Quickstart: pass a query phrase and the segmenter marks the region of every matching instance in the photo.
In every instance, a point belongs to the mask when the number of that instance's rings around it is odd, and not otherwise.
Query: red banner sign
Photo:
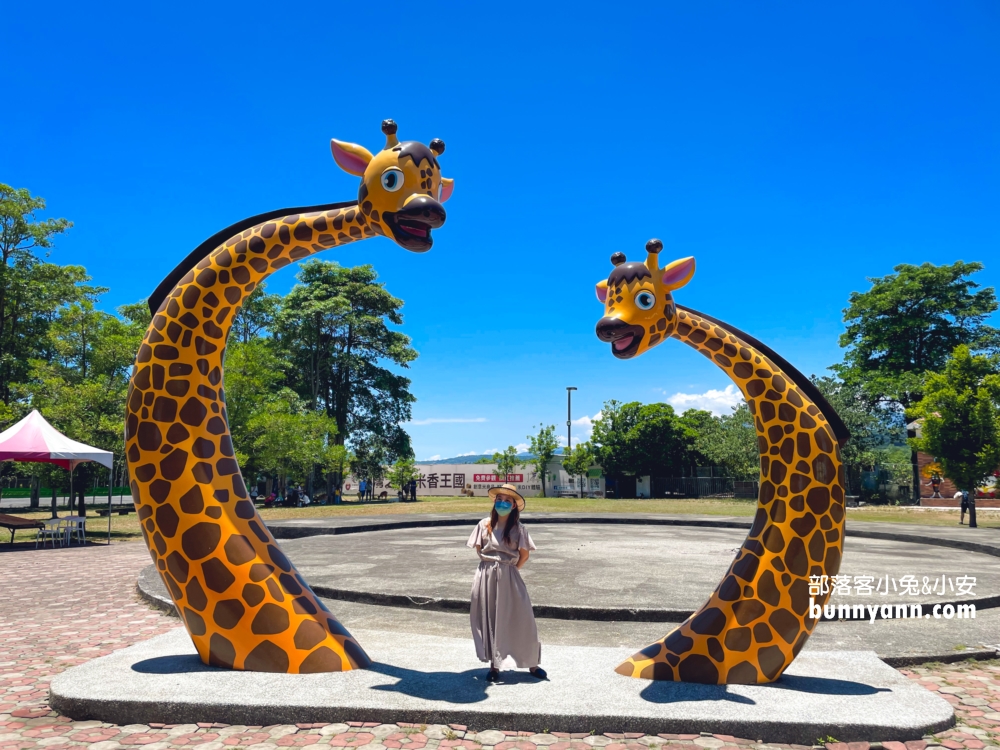
[[[474,474],[474,482],[499,483],[507,482],[510,483],[518,483],[524,481],[523,474],[508,474],[506,479],[501,479],[499,475],[493,474]]]

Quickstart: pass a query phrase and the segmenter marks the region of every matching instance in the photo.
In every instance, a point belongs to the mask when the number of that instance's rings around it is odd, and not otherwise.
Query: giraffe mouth
[[[617,358],[625,359],[633,357],[636,353],[642,341],[643,337],[641,333],[637,334],[632,332],[624,333],[620,338],[612,340],[612,353]]]
[[[431,227],[427,224],[421,222],[404,220],[398,221],[398,228],[402,231],[413,236],[426,239],[430,237],[431,231]]]
[[[642,326],[628,324],[619,319],[603,318],[598,323],[596,331],[598,338],[611,344],[612,353],[616,358],[627,359],[635,355],[643,340],[645,331]]]
[[[432,229],[442,226],[445,222],[446,214],[440,203],[428,196],[419,196],[409,201],[405,209],[398,212],[383,212],[382,217],[391,232],[393,238],[401,247],[414,252],[424,252],[430,249],[433,243],[431,235]]]

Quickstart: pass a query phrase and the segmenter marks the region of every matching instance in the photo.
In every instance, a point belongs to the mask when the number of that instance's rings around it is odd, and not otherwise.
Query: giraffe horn
[[[383,150],[386,150],[398,145],[399,141],[396,135],[398,127],[394,120],[390,119],[387,119],[382,122],[381,130],[386,136],[386,144]]]

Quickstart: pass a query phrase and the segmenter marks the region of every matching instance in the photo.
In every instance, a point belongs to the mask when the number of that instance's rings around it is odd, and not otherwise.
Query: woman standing
[[[476,550],[481,560],[474,579],[471,598],[471,625],[478,658],[491,664],[486,681],[495,682],[499,681],[499,668],[506,658],[511,657],[518,668],[527,668],[536,678],[545,679],[547,673],[539,667],[541,646],[529,597],[519,570],[528,559],[530,551],[537,549],[519,518],[525,504],[524,499],[510,483],[488,490],[494,504],[489,518],[482,520],[469,538],[467,546]]]

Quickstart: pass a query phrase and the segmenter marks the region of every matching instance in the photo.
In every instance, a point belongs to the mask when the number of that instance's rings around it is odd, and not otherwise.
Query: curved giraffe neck
[[[754,419],[761,465],[760,488],[754,521],[747,538],[717,589],[701,608],[665,638],[645,648],[618,667],[619,673],[644,678],[712,683],[744,683],[771,682],[781,675],[803,646],[817,623],[810,615],[809,577],[837,575],[842,557],[844,510],[843,476],[837,439],[839,419],[824,399],[819,406],[801,374],[760,343],[733,328],[687,308],[679,308],[671,336],[691,346],[724,370],[743,393]],[[822,607],[829,594],[813,597]]]
[[[204,663],[256,671],[295,672],[338,671],[367,666],[371,662],[347,630],[329,613],[275,543],[250,500],[236,460],[227,419],[223,387],[223,357],[228,333],[244,299],[274,270],[323,250],[376,235],[355,202],[323,210],[268,217],[229,235],[206,252],[202,245],[188,258],[196,262],[182,270],[158,307],[138,353],[127,400],[126,441],[132,493],[148,548]]]

